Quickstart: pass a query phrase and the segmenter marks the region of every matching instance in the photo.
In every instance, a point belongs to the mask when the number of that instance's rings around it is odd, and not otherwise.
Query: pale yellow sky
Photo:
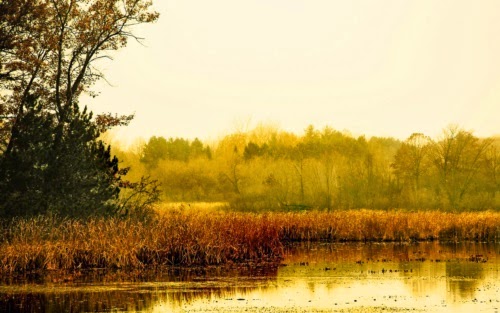
[[[209,139],[234,130],[235,121],[271,122],[283,129],[299,133],[309,124],[321,127],[328,125],[339,130],[348,130],[356,135],[391,136],[404,139],[416,131],[435,137],[450,123],[458,124],[480,136],[500,135],[500,1],[493,0],[211,0],[155,0],[155,7],[162,14],[158,23],[139,28],[138,33],[146,38],[144,47],[134,42],[116,55],[114,61],[103,66],[103,70],[112,86],[100,82],[96,87],[102,94],[91,102],[94,110],[136,114],[135,120],[119,133],[123,140],[154,135]]]

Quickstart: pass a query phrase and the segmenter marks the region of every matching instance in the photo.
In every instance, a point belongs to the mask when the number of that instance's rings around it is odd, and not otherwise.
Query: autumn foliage
[[[444,129],[441,135],[434,138],[416,132],[405,140],[390,138],[356,136],[327,127],[320,129],[310,126],[301,134],[291,133],[271,126],[261,125],[252,130],[227,134],[215,141],[202,141],[198,139],[151,137],[147,142],[138,142],[129,150],[115,150],[125,164],[131,165],[134,174],[147,173],[162,183],[164,201],[204,201],[227,202],[233,210],[258,212],[271,211],[297,211],[315,209],[331,211],[337,210],[366,208],[387,210],[392,208],[441,210],[450,212],[492,210],[500,210],[500,138],[478,138],[471,132],[452,125]]]
[[[25,215],[45,213],[55,213],[72,216],[104,215],[119,211],[124,206],[116,203],[126,168],[119,168],[117,158],[111,155],[110,147],[99,139],[100,133],[114,126],[126,125],[133,117],[104,114],[96,117],[78,102],[83,92],[92,94],[91,86],[104,76],[98,66],[102,60],[111,59],[112,51],[124,48],[130,38],[139,40],[132,31],[135,25],[154,22],[158,17],[158,13],[151,9],[151,0],[54,0],[18,1],[6,0],[0,2],[0,100],[0,212],[0,216]]]

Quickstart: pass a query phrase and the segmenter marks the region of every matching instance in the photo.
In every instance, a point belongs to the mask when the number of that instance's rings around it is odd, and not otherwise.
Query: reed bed
[[[403,211],[352,210],[345,211],[325,212],[316,211],[312,212],[273,214],[276,223],[280,225],[280,241],[329,241],[336,242],[359,241],[385,241],[400,242],[438,240],[443,241],[485,241],[492,242],[500,240],[500,212],[476,212],[450,213],[435,211],[407,212]]]
[[[218,212],[184,212],[180,210],[174,210],[163,214],[153,221],[141,222],[129,219],[99,219],[83,221],[39,217],[26,220],[22,219],[3,225],[2,234],[0,241],[0,273],[6,274],[40,270],[73,270],[102,268],[111,269],[139,269],[147,267],[168,266],[220,265],[233,262],[278,261],[282,253],[283,247],[279,239],[278,228],[268,217],[257,215],[250,217],[246,215]]]
[[[198,266],[269,261],[279,261],[283,254],[283,247],[287,242],[300,241],[327,241],[336,242],[359,241],[392,241],[401,242],[430,240],[451,241],[500,241],[500,212],[469,213],[418,212],[414,213],[393,211],[389,212],[366,210],[328,212],[282,213],[241,213],[218,210],[199,210],[195,208],[179,208],[164,211],[151,221],[144,222],[131,219],[93,219],[84,221],[44,217],[14,220],[0,225],[0,275],[41,270],[64,270],[69,271],[100,268],[113,269],[140,269],[161,266]]]

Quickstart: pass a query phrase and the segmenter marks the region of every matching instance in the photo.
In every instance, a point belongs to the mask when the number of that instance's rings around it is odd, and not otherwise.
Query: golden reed
[[[117,268],[138,269],[161,266],[188,266],[270,261],[279,261],[283,253],[283,245],[292,241],[391,241],[402,242],[431,240],[450,241],[500,241],[500,212],[467,213],[419,212],[358,210],[327,212],[316,211],[300,213],[242,213],[217,210],[190,209],[171,209],[164,211],[151,221],[146,223],[130,219],[97,219],[84,221],[42,217],[15,220],[0,227],[0,274],[9,274],[41,270],[64,270],[69,271],[100,268],[112,269]]]

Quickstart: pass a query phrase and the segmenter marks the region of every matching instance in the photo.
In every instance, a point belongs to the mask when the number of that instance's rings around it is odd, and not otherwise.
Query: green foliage
[[[18,119],[19,131],[11,138],[12,149],[0,157],[0,176],[4,178],[0,183],[0,215],[7,216],[52,213],[77,217],[115,214],[118,208],[117,202],[121,177],[127,171],[118,169],[118,161],[116,157],[111,157],[110,147],[97,140],[100,134],[97,127],[92,121],[92,114],[85,109],[81,113],[75,105],[68,123],[57,123],[53,115],[47,113],[32,99],[26,106],[26,113]]]
[[[118,168],[118,159],[111,156],[110,148],[98,139],[101,132],[115,126],[128,124],[133,116],[119,116],[108,113],[95,118],[85,109],[81,112],[78,106],[78,98],[84,91],[94,95],[90,89],[97,80],[103,77],[96,64],[98,60],[109,57],[110,52],[125,47],[129,38],[140,39],[132,33],[133,26],[156,21],[159,15],[151,9],[151,1],[98,0],[78,1],[55,0],[51,1],[0,0],[0,202],[0,216],[6,216],[51,213],[79,217],[93,215],[107,215],[120,213],[124,206],[119,204],[120,186],[124,185],[121,178],[128,170]],[[126,186],[151,198],[156,192],[154,185],[146,184],[147,188],[140,188],[141,183]]]
[[[11,143],[15,148],[8,154],[2,154],[0,157],[0,189],[0,215],[7,216],[22,214],[37,214],[47,211],[46,199],[43,192],[46,188],[45,183],[45,178],[48,167],[50,161],[48,151],[43,151],[48,149],[47,142],[51,140],[54,122],[51,117],[41,110],[41,107],[36,105],[32,98],[27,108],[26,114],[19,120],[19,127],[17,132],[12,135]]]
[[[185,139],[179,138],[169,138],[168,140],[163,137],[152,136],[143,149],[141,160],[149,169],[155,168],[161,160],[174,160],[187,162],[188,160],[202,157],[211,158],[211,151],[208,146],[204,147],[200,140],[196,138],[195,140],[191,142]]]
[[[273,210],[300,210],[311,208],[331,210],[364,208],[387,209],[391,208],[461,210],[500,209],[500,159],[499,154],[500,140],[478,139],[469,132],[454,128],[447,129],[442,137],[435,141],[421,133],[415,133],[403,142],[395,139],[374,137],[367,139],[363,136],[356,138],[328,127],[321,130],[309,126],[301,136],[273,129],[267,130],[261,126],[255,130],[245,133],[239,132],[225,136],[215,146],[214,152],[209,159],[201,154],[209,148],[198,140],[191,142],[185,139],[168,139],[152,137],[145,146],[142,161],[146,166],[146,173],[162,183],[164,200],[173,201],[219,201],[229,203],[231,207],[246,211]],[[170,153],[168,146],[176,144],[184,147],[185,154]],[[193,150],[201,157],[193,158]],[[164,151],[155,155],[154,151]]]
[[[269,148],[267,144],[264,144],[261,146],[251,141],[246,146],[244,150],[243,156],[245,160],[249,160],[255,157],[260,157],[266,155],[268,152]]]
[[[217,185],[217,178],[211,173],[210,169],[212,165],[208,159],[192,160],[188,163],[181,161],[165,161],[161,162],[158,168],[151,173],[161,184],[166,198],[172,201],[214,201],[218,200],[214,195],[218,194]]]
[[[141,162],[145,163],[149,168],[155,168],[158,164],[159,160],[166,158],[167,143],[166,138],[153,136],[150,139],[148,143],[144,146],[143,150],[143,154],[141,158]]]

